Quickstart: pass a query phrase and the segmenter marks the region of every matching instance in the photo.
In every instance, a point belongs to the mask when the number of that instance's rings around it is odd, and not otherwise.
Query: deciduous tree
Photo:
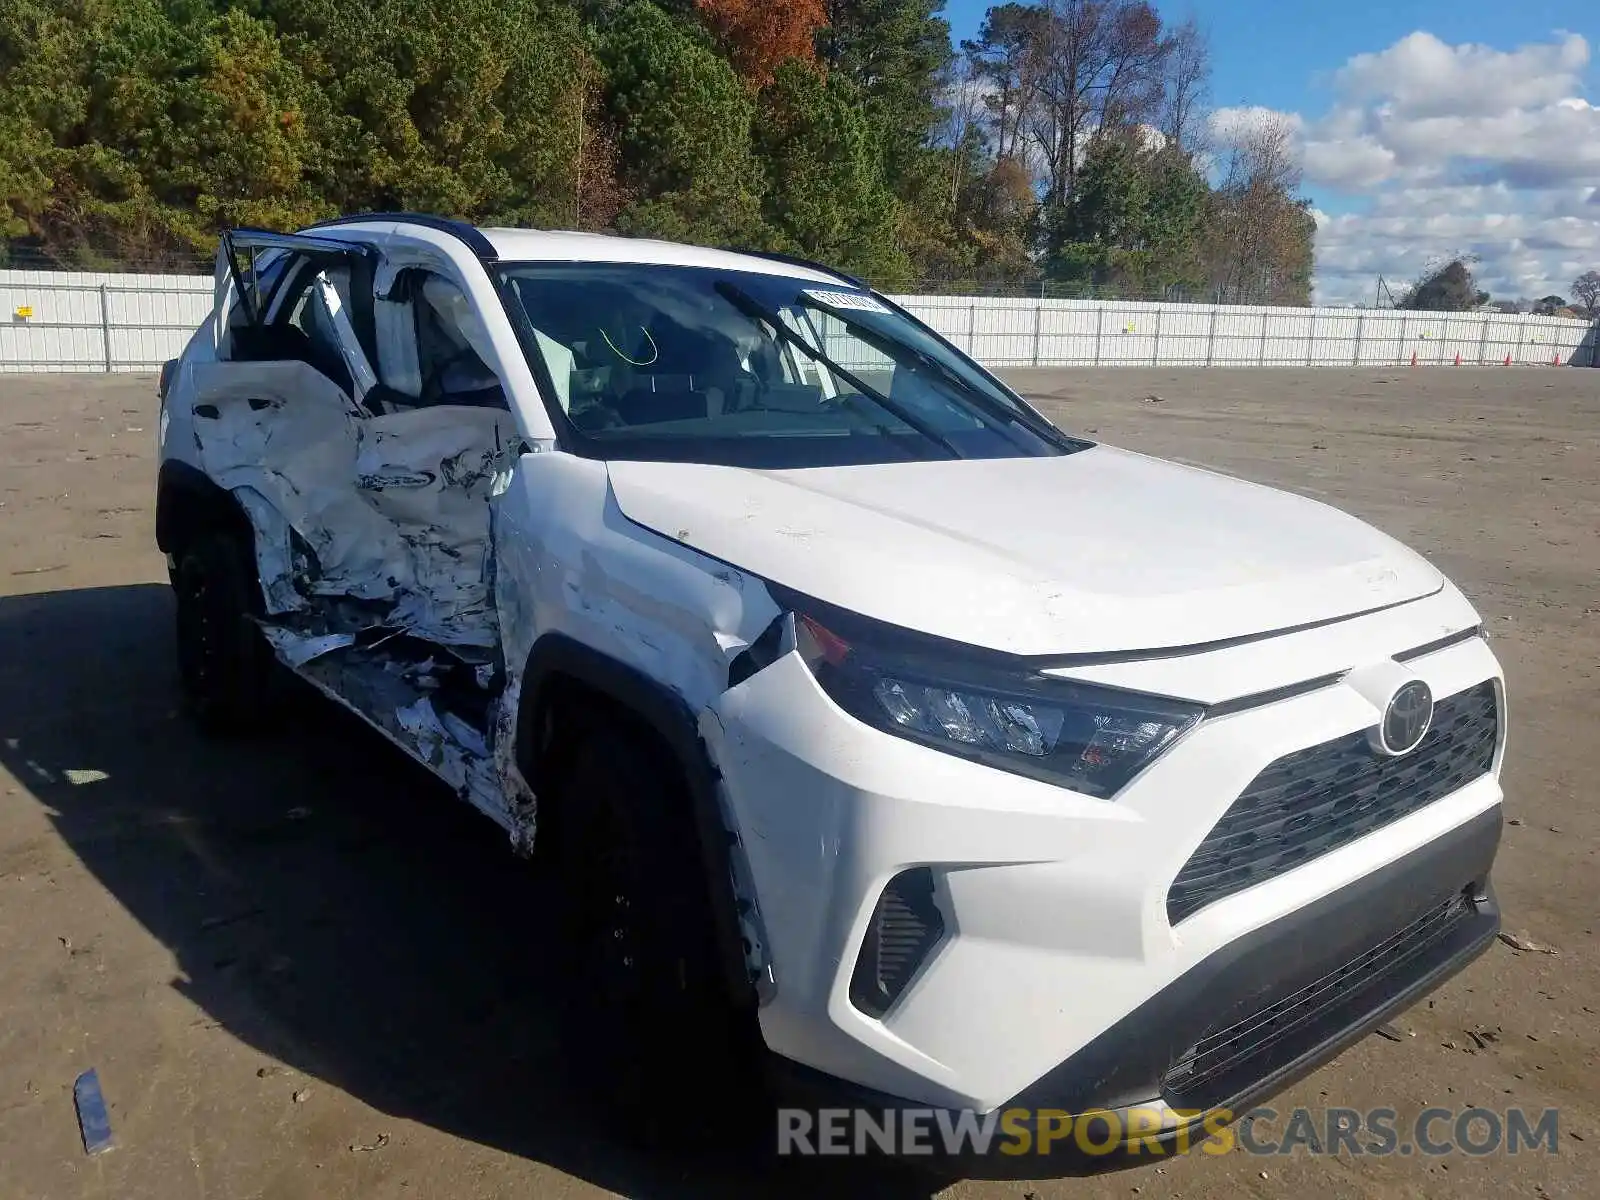
[[[1230,297],[1302,298],[1309,275],[1311,221],[1292,180],[1232,146],[1214,193],[1192,166],[1205,128],[1206,40],[1194,24],[1168,24],[1151,0],[1048,0],[996,4],[957,62],[936,0],[12,0],[0,7],[0,244],[68,260],[176,261],[210,249],[217,229],[232,222],[294,227],[327,213],[408,207],[493,223],[620,229],[693,241],[803,250],[884,282],[922,273],[1016,285],[1069,274],[1146,290],[1207,278]]]
[[[1151,122],[1158,114],[1162,96],[1164,66],[1169,48],[1158,13],[1145,0],[1045,0],[1045,19],[1041,34],[1039,95],[1026,126],[1045,173],[1043,201],[1047,208],[1065,205],[1093,133],[1099,129]]]
[[[814,61],[817,35],[827,19],[823,0],[696,0],[699,10],[725,47],[736,70],[752,87],[761,88],[771,82],[776,68],[788,60]]]
[[[1583,303],[1590,317],[1600,317],[1600,271],[1590,270],[1580,275],[1572,282],[1570,290],[1575,298]]]
[[[962,50],[972,64],[977,79],[987,86],[986,106],[991,123],[996,158],[1006,158],[1019,154],[1023,118],[1036,102],[1040,80],[1047,10],[1036,4],[1005,3],[990,8],[976,38],[963,43]]]
[[[1209,142],[1204,117],[1205,104],[1209,95],[1211,67],[1209,38],[1197,21],[1192,17],[1170,31],[1163,71],[1163,94],[1159,128],[1168,145],[1190,156],[1206,148]]]
[[[1231,132],[1222,182],[1213,198],[1205,250],[1213,292],[1223,303],[1300,304],[1308,302],[1315,226],[1307,202],[1296,195],[1302,176],[1289,127],[1281,118],[1270,118]]]

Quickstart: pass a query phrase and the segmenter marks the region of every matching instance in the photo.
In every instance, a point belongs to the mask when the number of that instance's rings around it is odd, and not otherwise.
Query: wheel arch
[[[168,460],[161,465],[158,477],[156,508],[156,541],[159,549],[168,554],[177,554],[201,532],[221,529],[238,534],[249,544],[254,535],[250,519],[238,499],[195,466],[178,460]]]
[[[531,648],[522,678],[516,729],[517,762],[535,793],[540,793],[560,768],[561,706],[579,696],[599,703],[638,723],[655,738],[680,773],[690,807],[704,882],[709,892],[719,959],[730,999],[739,1007],[754,1008],[757,994],[749,974],[730,857],[730,838],[717,792],[720,775],[700,735],[695,714],[679,694],[635,668],[564,634],[546,633]],[[558,806],[553,819],[561,820]]]

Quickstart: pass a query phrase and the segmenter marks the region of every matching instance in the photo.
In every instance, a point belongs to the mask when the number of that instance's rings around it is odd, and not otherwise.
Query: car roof
[[[623,237],[576,231],[552,231],[506,228],[482,228],[478,231],[491,243],[501,262],[579,262],[632,263],[699,267],[774,275],[839,286],[842,276],[791,261],[654,239]]]
[[[310,226],[304,233],[335,239],[357,240],[364,234],[379,229],[400,233],[410,226],[451,234],[467,245],[479,257],[507,263],[630,263],[709,268],[727,271],[744,271],[832,285],[866,286],[846,275],[818,264],[780,254],[726,250],[654,239],[627,237],[579,231],[495,227],[477,228],[463,221],[410,212],[372,213],[336,217]]]

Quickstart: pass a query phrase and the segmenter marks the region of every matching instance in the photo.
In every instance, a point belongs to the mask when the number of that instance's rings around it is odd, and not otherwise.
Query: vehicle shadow
[[[584,1100],[585,1054],[564,1018],[543,911],[550,901],[528,864],[512,856],[502,834],[354,718],[317,696],[297,697],[289,728],[271,738],[222,744],[201,739],[181,713],[172,663],[170,594],[163,585],[142,585],[0,597],[0,760],[47,808],[61,837],[103,885],[173,954],[181,970],[172,985],[240,1040],[385,1112],[539,1161],[618,1193],[635,1196],[928,1195],[935,1185],[906,1171],[858,1162],[801,1163],[747,1150],[691,1165],[662,1161],[629,1150],[600,1106]]]

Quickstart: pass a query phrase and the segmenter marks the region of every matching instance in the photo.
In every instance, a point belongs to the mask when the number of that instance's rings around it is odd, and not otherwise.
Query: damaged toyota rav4
[[[1465,966],[1494,939],[1500,919],[1488,877],[1500,836],[1503,679],[1472,605],[1425,560],[1354,518],[1308,499],[1066,434],[926,324],[854,279],[797,259],[578,233],[483,229],[419,214],[345,217],[294,235],[237,229],[221,239],[213,314],[162,376],[157,534],[176,592],[178,663],[190,710],[207,730],[245,733],[267,726],[294,675],[363,719],[496,823],[556,881],[564,970],[611,1020],[609,1084],[660,1117],[733,1082],[828,1107],[1026,1114],[1159,1110],[1168,1140],[1208,1114],[1238,1112],[1326,1060]]]

